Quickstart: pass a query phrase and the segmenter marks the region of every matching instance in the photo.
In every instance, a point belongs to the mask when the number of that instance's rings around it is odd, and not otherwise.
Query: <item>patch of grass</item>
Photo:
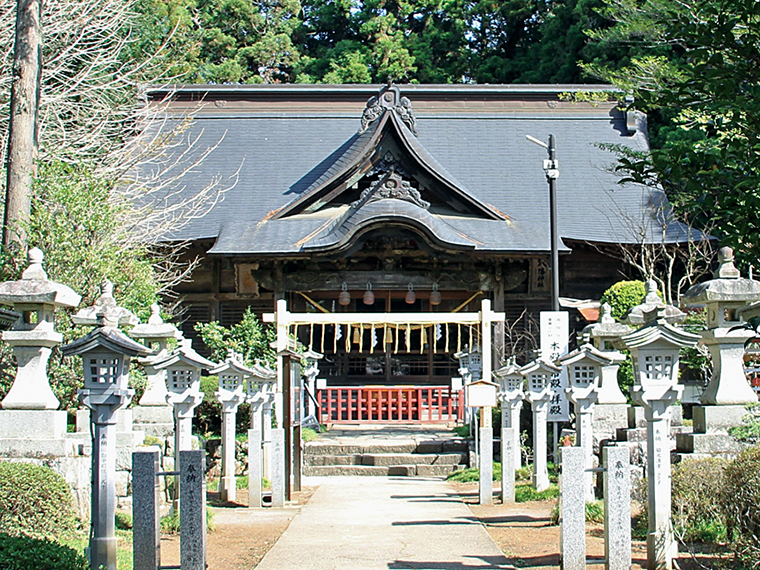
[[[236,489],[247,489],[249,484],[249,479],[248,475],[242,475],[237,477],[236,478]],[[214,492],[219,491],[220,479],[218,478],[212,478],[207,481],[207,491]],[[271,482],[266,478],[262,478],[262,488],[265,489],[271,488]]]
[[[318,432],[312,428],[303,428],[301,432],[302,441],[307,442],[315,440],[319,437]]]
[[[132,515],[125,512],[119,511],[115,513],[115,525],[117,529],[124,530],[131,530],[133,527],[133,522]]]
[[[132,530],[122,530],[117,528],[115,532],[117,539],[117,566],[119,570],[133,570],[132,534]],[[62,544],[71,548],[84,556],[84,551],[89,545],[89,540],[88,536],[85,532],[81,532],[59,541]]]
[[[447,476],[447,480],[457,482],[475,482],[479,481],[479,468],[470,467],[462,470],[458,470],[453,472]],[[493,467],[492,480],[497,481],[501,479],[501,463],[494,462]]]
[[[592,502],[587,502],[585,506],[585,521],[590,522],[601,524],[605,523],[604,522],[604,506],[603,501],[596,501]]]
[[[525,466],[516,470],[515,475],[515,481],[530,481],[532,476],[532,466]]]
[[[170,535],[175,534],[179,534],[180,530],[180,519],[179,512],[176,511],[164,516],[160,518],[160,527],[161,533]],[[206,511],[206,526],[208,532],[214,532],[216,529],[214,521],[214,513],[207,508]]]
[[[470,427],[468,423],[467,425],[457,426],[456,426],[451,430],[454,431],[459,437],[463,437],[466,438],[470,437]]]
[[[557,498],[559,494],[559,490],[557,484],[551,484],[546,490],[539,492],[536,491],[530,483],[524,483],[515,486],[515,501],[518,502],[545,501]]]

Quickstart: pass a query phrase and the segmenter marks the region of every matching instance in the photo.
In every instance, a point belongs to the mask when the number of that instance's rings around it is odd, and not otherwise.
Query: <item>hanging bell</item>
[[[434,306],[441,304],[441,295],[438,289],[438,283],[433,283],[433,289],[430,295],[430,304]]]
[[[409,283],[408,287],[408,291],[405,297],[405,302],[408,304],[414,304],[416,301],[416,295],[414,291],[413,283]]]
[[[375,298],[374,294],[371,289],[372,288],[370,283],[367,283],[367,287],[365,292],[363,296],[363,301],[365,305],[373,305],[375,300]]]
[[[341,306],[345,306],[349,305],[351,301],[351,297],[348,288],[347,284],[344,282],[342,285],[341,291],[338,297],[338,301]]]

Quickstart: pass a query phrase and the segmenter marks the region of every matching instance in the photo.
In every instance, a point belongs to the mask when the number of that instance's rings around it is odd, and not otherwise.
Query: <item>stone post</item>
[[[632,557],[631,546],[631,493],[630,450],[625,447],[604,447],[602,454],[602,460],[604,468],[604,477],[605,549],[605,570],[630,570]]]
[[[520,414],[525,396],[523,387],[524,378],[520,371],[520,367],[516,365],[514,357],[509,360],[505,366],[493,372],[493,376],[500,383],[500,390],[498,396],[501,403],[502,417],[502,428],[512,428],[511,435],[512,439],[509,446],[513,454],[512,464],[514,469],[520,468],[522,464],[520,433]]]
[[[159,450],[153,449],[140,449],[132,453],[133,535],[133,570],[158,570],[160,566],[160,538],[159,507],[160,487],[158,475],[159,469]]]
[[[501,432],[501,462],[502,466],[501,489],[501,497],[502,503],[515,502],[515,465],[513,448],[515,428],[509,427],[502,427]],[[502,417],[504,416],[504,412],[502,412]]]
[[[281,508],[285,505],[286,488],[285,465],[285,430],[282,428],[271,429],[271,437],[272,459],[270,464],[271,474],[272,507]]]
[[[647,570],[673,569],[673,559],[677,554],[677,545],[673,535],[671,516],[671,471],[670,458],[671,446],[670,425],[671,407],[681,396],[683,386],[677,384],[680,347],[696,346],[700,336],[685,332],[672,325],[683,320],[686,316],[675,307],[665,305],[658,297],[655,283],[651,280],[647,284],[647,294],[643,304],[633,308],[627,317],[630,324],[643,324],[642,328],[623,337],[622,342],[630,349],[634,367],[635,384],[630,391],[635,403],[644,407],[647,424],[648,533],[647,538]]]
[[[248,430],[248,450],[249,496],[249,508],[260,508],[262,504],[262,434],[259,423],[258,429],[254,428]]]
[[[99,315],[100,326],[85,336],[61,348],[64,356],[81,355],[83,360],[84,380],[85,388],[78,391],[81,403],[91,410],[90,416],[92,435],[92,497],[90,542],[88,552],[91,566],[98,569],[115,570],[117,539],[115,535],[115,519],[116,497],[115,483],[116,473],[116,411],[127,406],[135,392],[128,388],[130,357],[149,355],[149,349],[135,342],[116,329],[118,321],[114,311],[104,310]]]
[[[263,445],[263,437],[269,437],[269,430],[264,428],[264,421],[268,422],[268,425],[271,429],[271,399],[277,374],[270,368],[258,361],[252,368],[253,373],[248,378],[246,384],[246,401],[251,405],[251,423],[249,433],[248,453],[249,479],[249,508],[260,508],[262,504],[262,484],[261,480],[265,472]],[[269,405],[270,414],[265,419],[264,408]]]
[[[204,472],[205,456],[205,451],[201,450],[179,451],[180,477],[180,561],[182,570],[206,570],[206,488]]]
[[[560,452],[560,461],[561,465],[559,506],[560,510],[560,547],[561,569],[566,570],[586,570],[585,515],[584,478],[585,463],[584,450],[579,447],[561,447]]]

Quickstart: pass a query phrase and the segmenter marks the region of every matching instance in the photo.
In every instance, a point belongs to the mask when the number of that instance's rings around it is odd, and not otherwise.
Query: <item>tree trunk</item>
[[[40,93],[41,59],[41,24],[42,0],[18,0],[10,109],[6,196],[3,232],[3,246],[8,247],[15,243],[22,248],[26,248],[26,234],[19,222],[29,217],[32,182],[37,145],[37,121]]]

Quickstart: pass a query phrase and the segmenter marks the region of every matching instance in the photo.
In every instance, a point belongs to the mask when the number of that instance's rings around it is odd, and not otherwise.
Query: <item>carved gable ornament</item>
[[[398,117],[409,129],[416,137],[418,134],[416,128],[416,119],[412,107],[411,101],[406,97],[401,96],[399,88],[394,86],[390,80],[387,85],[383,87],[378,95],[370,98],[367,103],[361,119],[361,126],[358,132],[362,133],[387,110],[395,113]]]

